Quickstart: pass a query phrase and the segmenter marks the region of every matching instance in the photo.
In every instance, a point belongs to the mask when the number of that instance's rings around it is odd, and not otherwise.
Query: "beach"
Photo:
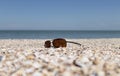
[[[50,40],[48,39],[0,39],[0,76],[120,76],[120,38],[103,38],[99,39],[67,39],[65,40],[77,42],[81,44],[81,46],[75,44],[69,43],[68,43],[66,48],[45,48],[44,45],[45,40]]]

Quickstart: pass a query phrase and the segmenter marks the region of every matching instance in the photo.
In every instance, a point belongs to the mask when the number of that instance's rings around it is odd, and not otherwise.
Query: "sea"
[[[49,39],[60,38],[75,39],[89,39],[104,38],[120,38],[120,31],[82,31],[76,30],[78,31],[74,30],[67,30],[69,31],[61,30],[3,30],[1,31],[0,32],[0,39]]]

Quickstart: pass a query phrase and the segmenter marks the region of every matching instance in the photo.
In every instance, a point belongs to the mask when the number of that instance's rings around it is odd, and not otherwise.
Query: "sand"
[[[81,46],[74,44],[68,43],[68,46],[65,48],[56,48],[58,49],[52,48],[44,48],[44,41],[48,39],[45,39],[1,39],[0,42],[0,76],[120,76],[120,39],[118,38],[114,38],[112,39],[68,39],[66,40],[77,42],[82,44]]]

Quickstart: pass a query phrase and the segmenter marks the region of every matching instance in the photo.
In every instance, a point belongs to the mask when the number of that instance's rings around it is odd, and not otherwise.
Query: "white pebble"
[[[29,69],[25,69],[26,74],[27,73],[30,73],[34,72],[34,68],[27,68]]]
[[[6,64],[10,66],[12,63],[10,61],[6,61]]]
[[[38,62],[34,62],[36,63],[33,63],[33,65],[35,68],[39,68],[41,66]]]
[[[82,57],[80,61],[84,63],[89,62],[89,59],[86,57]]]
[[[35,76],[42,76],[42,74],[38,72],[36,72],[32,75]]]
[[[105,76],[105,73],[103,71],[99,71],[98,74],[98,76]]]

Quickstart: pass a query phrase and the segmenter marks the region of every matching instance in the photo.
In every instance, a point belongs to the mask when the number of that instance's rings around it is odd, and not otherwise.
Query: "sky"
[[[0,30],[120,30],[120,0],[0,0]]]

